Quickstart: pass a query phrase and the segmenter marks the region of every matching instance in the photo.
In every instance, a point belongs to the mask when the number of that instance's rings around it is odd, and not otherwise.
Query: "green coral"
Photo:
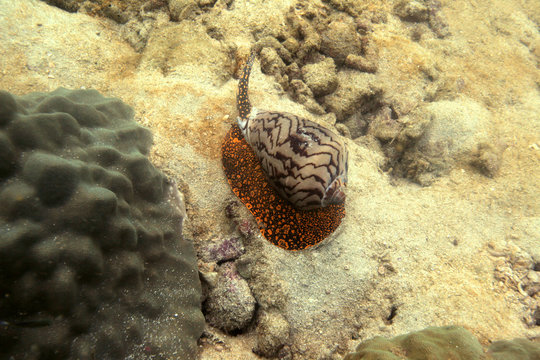
[[[486,355],[477,339],[468,331],[462,327],[456,326],[447,326],[443,327],[429,327],[423,330],[402,335],[389,339],[381,337],[376,337],[363,342],[357,347],[356,351],[345,356],[344,360],[477,360],[535,360],[540,359],[540,344],[524,339],[515,339],[511,341],[497,341],[490,346]]]
[[[196,358],[197,342],[205,323],[201,310],[201,290],[193,244],[182,237],[182,226],[185,214],[177,189],[147,158],[152,142],[151,132],[133,121],[133,110],[118,99],[104,97],[95,90],[69,90],[61,88],[49,93],[34,93],[19,97],[0,90],[0,358],[57,359],[120,359],[145,356],[190,359]]]
[[[423,330],[403,335],[390,339],[386,339],[382,337],[376,337],[360,344],[357,348],[355,352],[347,355],[343,360],[401,360],[405,359],[414,360],[479,360],[484,359],[482,347],[473,335],[462,327],[454,326],[448,326],[444,327],[429,327]]]
[[[540,343],[536,342],[537,343],[524,339],[515,339],[513,340],[503,340],[495,342],[489,347],[488,352],[490,359],[497,360],[536,360],[540,359]]]

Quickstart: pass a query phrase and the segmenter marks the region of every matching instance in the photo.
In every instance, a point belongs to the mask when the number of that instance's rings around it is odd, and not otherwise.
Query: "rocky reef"
[[[204,320],[200,309],[201,291],[193,245],[182,237],[182,227],[186,215],[182,198],[175,185],[151,164],[147,157],[152,141],[151,132],[133,121],[133,110],[120,100],[104,97],[94,90],[69,90],[60,88],[50,93],[33,93],[19,97],[0,91],[0,235],[0,261],[2,268],[0,275],[0,354],[7,357],[41,359],[122,359],[129,355],[170,355],[173,351],[188,360],[195,357],[197,340],[201,333]],[[157,336],[171,327],[177,328],[170,335],[176,337],[174,349]]]

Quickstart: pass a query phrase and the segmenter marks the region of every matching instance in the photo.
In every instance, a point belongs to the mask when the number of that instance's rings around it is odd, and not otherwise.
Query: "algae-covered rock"
[[[498,174],[501,165],[502,159],[502,154],[506,147],[504,144],[497,144],[497,145],[486,143],[480,143],[475,150],[471,154],[471,165],[475,166],[478,170],[486,176],[493,178]]]
[[[242,278],[237,271],[236,266],[233,262],[227,262],[219,267],[215,286],[210,289],[205,305],[205,313],[208,323],[224,331],[229,332],[241,331],[249,325],[254,315],[256,302],[253,296],[246,280]]]
[[[372,74],[360,73],[356,71],[348,70],[343,70],[338,73],[338,87],[334,92],[324,97],[324,105],[326,110],[335,114],[338,122],[344,122],[352,115],[357,112],[363,112],[368,108],[378,101],[381,91],[374,83],[374,78]]]
[[[2,150],[0,172],[0,294],[0,358],[119,359],[142,356],[140,344],[144,344],[153,354],[168,358],[174,353],[186,359],[196,358],[196,342],[202,331],[204,321],[200,308],[201,291],[193,245],[181,237],[185,211],[181,196],[174,185],[146,159],[153,140],[150,132],[133,121],[133,110],[119,100],[104,97],[94,90],[69,90],[60,88],[50,93],[34,93],[19,97],[0,91],[0,146]],[[166,336],[175,336],[175,341],[166,340]]]
[[[302,75],[306,84],[312,91],[315,96],[320,96],[330,94],[336,89],[338,82],[335,64],[332,58],[325,58],[325,59],[317,63],[305,65],[302,69]]]
[[[408,0],[399,2],[395,7],[394,10],[397,15],[404,20],[409,21],[415,22],[419,22],[428,21],[429,17],[429,11],[427,6],[422,1]]]
[[[76,12],[80,7],[84,0],[44,0],[51,5],[56,6],[70,12]]]
[[[342,65],[349,54],[359,55],[363,53],[362,43],[360,38],[353,23],[349,18],[347,22],[340,19],[330,23],[327,28],[322,34],[321,52],[326,55],[334,59],[338,66]]]
[[[169,0],[168,3],[170,14],[172,19],[176,21],[180,21],[190,17],[197,12],[198,8],[197,0]]]
[[[274,75],[280,75],[283,73],[286,66],[285,64],[274,48],[270,47],[264,47],[260,53],[261,69],[265,74]]]
[[[221,263],[227,261],[234,260],[241,256],[245,251],[242,241],[239,237],[232,236],[234,237],[229,237],[221,238],[213,242],[205,243],[199,251],[199,257],[203,260],[207,262],[212,262]]]
[[[375,73],[377,70],[377,64],[376,62],[365,57],[353,54],[349,54],[345,60],[345,65],[351,68],[356,69],[363,72],[371,73]]]
[[[463,328],[458,326],[447,326],[445,327],[429,327],[423,330],[395,337],[391,339],[386,339],[382,337],[376,337],[360,344],[356,349],[356,351],[345,356],[344,360],[399,360],[408,359],[413,360],[421,359],[444,360],[448,359],[459,360],[479,360],[484,359],[482,347],[474,336],[469,332]]]
[[[257,336],[257,344],[253,351],[256,353],[266,357],[273,357],[280,351],[289,339],[290,326],[286,319],[280,313],[271,311],[269,312],[262,312],[259,316],[258,322],[256,330]]]
[[[434,0],[425,0],[421,1],[411,0],[404,0],[397,3],[394,8],[394,13],[404,21],[417,23],[422,22],[427,22],[429,26],[438,38],[444,38],[450,35],[449,27],[445,18],[441,13],[441,2]]]

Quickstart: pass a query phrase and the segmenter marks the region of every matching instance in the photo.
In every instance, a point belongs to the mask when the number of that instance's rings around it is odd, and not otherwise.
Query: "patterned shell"
[[[298,208],[306,210],[324,207],[330,204],[341,204],[345,199],[344,187],[347,181],[348,155],[347,149],[340,137],[328,129],[314,122],[304,119],[292,114],[281,112],[261,111],[253,109],[247,121],[239,121],[239,125],[246,140],[251,146],[259,160],[269,180],[281,196],[289,201]]]
[[[260,161],[262,167],[271,183],[281,196],[290,202],[299,209],[306,210],[320,208],[332,204],[342,203],[345,199],[344,188],[347,182],[348,160],[348,151],[340,137],[330,130],[316,123],[289,113],[258,110],[251,107],[247,93],[249,76],[254,59],[253,53],[243,70],[238,89],[237,100],[239,111],[238,124],[246,140],[253,150]]]

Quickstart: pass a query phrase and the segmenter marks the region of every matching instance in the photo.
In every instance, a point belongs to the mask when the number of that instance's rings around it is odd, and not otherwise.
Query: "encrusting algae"
[[[222,145],[222,161],[224,170],[233,191],[256,218],[262,235],[275,245],[288,250],[302,250],[318,244],[336,230],[345,215],[344,199],[345,195],[343,190],[347,181],[347,149],[339,136],[318,124],[287,113],[262,111],[252,108],[248,96],[248,80],[254,57],[254,52],[242,70],[237,96],[238,125],[234,125],[226,136]]]

